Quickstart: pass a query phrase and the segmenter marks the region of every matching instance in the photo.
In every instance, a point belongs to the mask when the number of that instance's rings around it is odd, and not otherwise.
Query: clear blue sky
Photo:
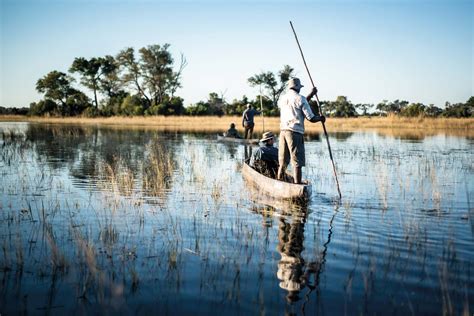
[[[35,90],[35,82],[52,70],[67,71],[75,57],[95,57],[115,54],[127,47],[141,48],[148,45],[169,43],[176,60],[182,52],[189,62],[183,74],[182,87],[177,94],[185,98],[185,105],[207,99],[209,92],[223,93],[228,102],[246,95],[254,98],[258,90],[249,86],[246,79],[262,71],[278,71],[286,64],[291,65],[306,86],[302,92],[308,92],[309,81],[288,21],[293,21],[321,100],[333,100],[339,95],[345,95],[354,103],[377,103],[385,99],[390,100],[400,99],[443,106],[445,102],[463,102],[473,95],[474,10],[473,1],[443,0],[298,1],[283,0],[277,1],[130,1],[90,1],[0,0],[1,50],[0,106],[26,106],[42,97]]]

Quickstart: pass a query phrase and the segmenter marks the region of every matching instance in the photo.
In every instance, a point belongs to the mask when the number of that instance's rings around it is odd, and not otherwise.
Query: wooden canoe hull
[[[223,141],[236,143],[245,144],[257,144],[259,143],[259,139],[244,139],[238,138],[226,137],[221,135],[217,135],[217,140],[219,141]]]
[[[307,200],[311,197],[312,188],[311,184],[297,184],[281,181],[267,177],[259,173],[248,165],[247,163],[244,163],[242,169],[242,174],[245,180],[251,184],[254,188],[258,190],[260,194],[265,194],[273,197],[274,198],[284,199],[301,200]]]

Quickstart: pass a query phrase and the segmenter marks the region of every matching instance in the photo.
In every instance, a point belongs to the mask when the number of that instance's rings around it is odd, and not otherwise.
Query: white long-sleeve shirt
[[[296,132],[304,135],[304,122],[305,118],[309,120],[313,118],[315,115],[305,97],[301,95],[292,89],[288,89],[288,91],[279,99],[278,106],[280,109],[280,130],[288,130]]]

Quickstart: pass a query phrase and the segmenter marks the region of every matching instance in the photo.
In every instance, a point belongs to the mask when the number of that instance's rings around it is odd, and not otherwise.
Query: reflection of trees
[[[26,133],[26,139],[34,144],[34,147],[39,157],[46,158],[45,160],[51,168],[56,169],[64,167],[64,164],[72,164],[76,159],[79,153],[78,148],[90,138],[93,131],[89,129],[89,131],[81,127],[58,125],[49,125],[29,124]]]
[[[353,134],[354,136],[354,132],[329,132],[328,135],[333,138],[337,139],[337,140],[342,142],[347,141]],[[314,141],[318,142],[322,140],[322,134],[317,132],[307,132],[309,133],[305,133],[305,141]]]
[[[71,176],[79,182],[85,183],[90,182],[95,183],[101,179],[107,181],[111,179],[115,181],[121,195],[125,192],[129,193],[135,183],[135,179],[142,180],[143,189],[155,197],[159,190],[169,189],[174,165],[173,159],[174,151],[166,148],[169,146],[163,145],[171,138],[175,141],[182,142],[182,135],[161,133],[156,138],[156,132],[140,130],[101,128],[89,126],[51,125],[29,124],[26,134],[27,140],[34,144],[34,148],[39,158],[43,160],[54,169],[67,167]]]
[[[437,132],[430,133],[425,130],[408,130],[392,129],[383,130],[377,131],[378,136],[383,139],[394,139],[412,142],[415,143],[420,143],[427,137],[437,135]]]
[[[322,134],[318,133],[320,132],[316,132],[306,131],[304,137],[305,135],[305,141],[311,141],[320,142],[322,139]]]
[[[354,133],[352,132],[335,132],[333,133],[329,133],[330,136],[336,139],[341,142],[347,141]]]

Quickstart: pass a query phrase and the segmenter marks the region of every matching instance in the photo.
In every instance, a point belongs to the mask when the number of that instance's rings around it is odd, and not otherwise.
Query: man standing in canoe
[[[325,122],[325,117],[315,115],[312,110],[307,100],[311,99],[317,93],[317,89],[313,88],[311,92],[306,98],[299,93],[303,86],[298,78],[293,78],[288,81],[288,89],[285,95],[281,97],[278,103],[280,110],[280,128],[279,151],[279,160],[278,179],[282,179],[291,157],[291,161],[294,171],[294,182],[300,184],[302,180],[302,168],[305,164],[304,131],[304,122],[305,118],[312,123],[319,122]]]
[[[247,109],[243,112],[242,121],[242,126],[244,127],[245,131],[244,138],[247,139],[251,139],[253,135],[254,121],[254,116],[260,114],[260,112],[252,108],[251,104],[247,104]]]

